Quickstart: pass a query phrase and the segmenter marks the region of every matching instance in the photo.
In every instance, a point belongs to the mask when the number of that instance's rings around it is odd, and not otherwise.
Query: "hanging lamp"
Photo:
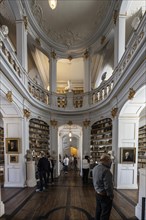
[[[48,0],[49,5],[52,10],[54,10],[56,8],[57,4],[57,0]]]

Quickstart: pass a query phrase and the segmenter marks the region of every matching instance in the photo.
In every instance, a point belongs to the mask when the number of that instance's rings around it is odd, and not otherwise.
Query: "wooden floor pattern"
[[[67,174],[62,173],[60,177],[56,179],[54,185],[49,185],[47,190],[40,192],[36,192],[36,187],[32,188],[2,188],[2,200],[5,205],[5,215],[0,218],[2,220],[66,220],[94,220],[95,208],[96,204],[95,199],[95,194],[91,179],[88,185],[83,185],[82,180],[78,172],[71,171]],[[111,214],[110,220],[135,220],[134,214],[135,206],[137,202],[137,191],[115,190],[115,195],[114,202]],[[131,198],[128,196],[131,195]],[[128,201],[126,198],[127,195]]]

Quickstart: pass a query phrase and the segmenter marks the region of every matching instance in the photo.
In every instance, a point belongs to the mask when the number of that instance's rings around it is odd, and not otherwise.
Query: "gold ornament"
[[[31,113],[30,112],[28,109],[23,109],[24,117],[29,118]]]
[[[89,51],[87,49],[84,54],[84,58],[87,59],[89,56]]]
[[[87,120],[83,121],[83,125],[87,128],[90,124],[90,120],[85,119]]]
[[[111,114],[113,118],[117,115],[118,109],[116,106],[115,109],[114,107],[111,111]]]
[[[12,91],[8,91],[6,95],[8,101],[11,102],[13,101],[12,95]]]
[[[114,19],[114,21],[115,26],[117,21],[118,15],[118,10],[114,10],[113,21]]]
[[[67,124],[70,126],[73,124],[72,120],[71,122],[70,120]]]
[[[51,53],[51,57],[54,59],[56,59],[56,54],[53,50]]]
[[[57,122],[54,118],[53,120],[50,120],[51,126],[53,126],[55,128],[57,126]]]
[[[134,97],[135,93],[135,89],[134,91],[133,88],[130,88],[129,91],[128,99],[130,100]]]
[[[23,17],[25,29],[27,30],[28,28],[28,17],[26,16]]]

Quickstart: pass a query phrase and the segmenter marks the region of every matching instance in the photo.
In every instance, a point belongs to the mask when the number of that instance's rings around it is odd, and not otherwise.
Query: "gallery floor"
[[[44,220],[42,219],[51,220],[94,220],[95,208],[95,194],[92,183],[92,180],[90,179],[88,184],[84,185],[78,171],[69,171],[67,175],[62,172],[60,177],[56,179],[53,185],[48,185],[48,189],[42,192],[36,192],[36,187],[28,188],[1,188],[2,200],[5,205],[5,215],[0,218],[0,219],[5,220],[9,219],[12,220]],[[136,220],[136,217],[134,217],[135,210],[135,206],[137,203],[137,190],[114,190],[114,201],[111,215],[110,220]]]

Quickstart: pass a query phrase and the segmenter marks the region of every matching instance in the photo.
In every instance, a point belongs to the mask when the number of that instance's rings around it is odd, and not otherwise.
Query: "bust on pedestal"
[[[27,152],[25,156],[26,160],[27,160],[26,163],[26,177],[27,175],[26,183],[28,187],[32,187],[36,186],[35,170],[35,161],[33,161],[32,151],[31,150],[27,150]]]

